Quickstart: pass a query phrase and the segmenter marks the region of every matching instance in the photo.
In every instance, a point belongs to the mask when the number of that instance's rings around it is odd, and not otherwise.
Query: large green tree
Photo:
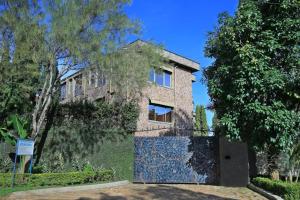
[[[133,48],[122,48],[127,41],[128,36],[139,32],[139,23],[135,20],[129,19],[125,13],[124,8],[131,0],[91,0],[87,1],[75,0],[66,1],[62,0],[39,1],[35,0],[2,0],[0,4],[0,27],[2,31],[2,37],[0,37],[1,49],[5,56],[1,58],[1,71],[7,72],[1,76],[1,82],[8,82],[8,90],[0,93],[2,108],[7,109],[5,101],[12,102],[19,102],[16,107],[20,107],[23,100],[30,105],[24,112],[28,112],[31,123],[30,137],[37,141],[45,139],[53,121],[53,114],[57,108],[59,91],[61,78],[72,72],[88,68],[100,68],[115,85],[114,89],[115,97],[119,91],[120,96],[124,95],[124,83],[128,83],[128,89],[140,90],[146,83],[148,71],[151,65],[158,66],[161,60],[158,49],[153,45],[138,45]],[[14,96],[6,96],[10,93],[9,89],[18,89],[18,94]],[[131,97],[133,92],[126,90],[126,94]],[[14,69],[12,74],[10,69]]]
[[[219,16],[219,22],[214,31],[209,33],[205,51],[207,56],[215,59],[212,65],[208,67],[205,73],[210,95],[219,120],[219,127],[222,134],[234,139],[248,142],[250,147],[268,150],[270,157],[278,154],[280,150],[286,150],[293,146],[293,142],[299,136],[300,128],[299,122],[300,116],[299,112],[300,102],[300,69],[299,62],[300,44],[300,14],[299,10],[300,4],[298,0],[266,0],[262,1],[252,0],[240,1],[238,9],[234,16],[224,13]]]
[[[202,105],[198,105],[196,106],[195,117],[195,128],[194,135],[203,136],[208,136],[208,128],[206,116],[205,107]]]

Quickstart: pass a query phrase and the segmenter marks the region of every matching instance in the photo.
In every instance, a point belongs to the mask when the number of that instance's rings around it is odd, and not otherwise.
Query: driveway
[[[197,200],[201,199],[206,200],[224,200],[222,199],[231,200],[235,200],[239,199],[246,200],[265,200],[267,199],[254,192],[246,188],[237,188],[214,186],[203,185],[181,184],[170,185],[168,184],[129,184],[121,186],[108,188],[76,191],[68,192],[55,192],[55,189],[49,193],[37,192],[33,193],[29,191],[20,193],[11,194],[7,199],[13,200],[14,199],[26,199],[30,200],[43,199],[57,199],[64,200],[62,199],[83,200],[90,200],[94,199],[99,200],[129,200],[133,199],[140,200],[150,200],[154,199],[161,200]]]

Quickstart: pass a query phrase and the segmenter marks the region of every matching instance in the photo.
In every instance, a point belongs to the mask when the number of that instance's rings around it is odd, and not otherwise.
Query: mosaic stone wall
[[[217,183],[217,161],[218,143],[215,137],[191,137],[169,136],[164,137],[135,137],[134,143],[135,147],[134,176],[134,182],[151,183],[192,183],[213,184]]]

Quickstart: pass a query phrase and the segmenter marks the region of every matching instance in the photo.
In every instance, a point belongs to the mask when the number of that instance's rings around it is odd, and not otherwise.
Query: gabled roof
[[[193,60],[180,55],[170,51],[166,49],[163,49],[162,56],[170,60],[171,61],[175,62],[192,71],[193,72],[199,71],[200,67],[200,64],[197,62]],[[147,42],[140,39],[138,39],[129,44],[130,45],[137,44],[144,45],[151,44]]]

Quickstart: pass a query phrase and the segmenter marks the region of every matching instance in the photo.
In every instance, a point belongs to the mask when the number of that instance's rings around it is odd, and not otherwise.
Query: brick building
[[[140,109],[140,114],[138,119],[136,136],[157,136],[169,134],[172,135],[191,135],[193,126],[193,107],[192,84],[195,80],[193,73],[199,70],[199,64],[196,62],[164,49],[162,55],[166,60],[166,61],[159,71],[151,68],[149,75],[148,84],[142,92],[139,103]],[[82,98],[93,101],[99,99],[106,99],[111,93],[111,86],[110,81],[106,80],[104,74],[87,72],[80,71],[62,80],[61,85],[61,103],[77,100]],[[147,44],[140,40],[138,40],[133,43],[138,43]]]

